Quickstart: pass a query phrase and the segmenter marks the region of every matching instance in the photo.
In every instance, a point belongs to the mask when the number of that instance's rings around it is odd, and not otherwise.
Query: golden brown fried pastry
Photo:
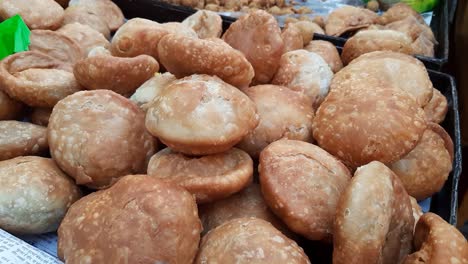
[[[2,0],[0,3],[0,19],[5,20],[15,15],[19,14],[30,29],[49,29],[54,30],[60,27],[64,18],[64,10],[58,3],[53,0]]]
[[[184,188],[194,195],[198,204],[211,202],[225,198],[239,191],[252,182],[253,168],[253,162],[249,155],[242,150],[234,148],[222,153],[198,157],[189,157],[166,148],[155,154],[150,160],[148,167],[148,175],[166,181],[172,182]]]
[[[74,67],[74,74],[78,82],[84,87],[89,90],[95,90],[104,89],[111,90],[125,96],[129,96],[141,85],[153,76],[159,69],[159,64],[153,57],[146,55],[141,55],[131,58],[124,58],[101,54],[97,54],[77,62]]]
[[[423,213],[422,209],[419,205],[417,201],[414,197],[410,196],[410,200],[412,208],[412,210],[414,221],[414,228],[416,228],[417,223],[422,215],[423,215]]]
[[[273,79],[272,84],[285,86],[292,90],[300,92],[306,95],[311,101],[315,110],[318,107],[328,93],[330,83],[333,77],[333,72],[323,58],[318,54],[304,50],[296,50],[283,54],[280,61],[280,66]]]
[[[396,175],[383,164],[378,161],[374,161],[357,169],[351,181],[342,194],[337,206],[333,237],[333,264],[339,264],[343,263],[350,264],[376,263],[389,264],[400,263],[406,255],[410,253],[413,235],[414,221],[410,199],[404,188]]]
[[[253,102],[241,91],[216,77],[205,75],[192,75],[175,81],[161,92],[159,96],[155,99],[147,111],[146,120],[146,127],[151,133],[172,149],[190,155],[207,155],[226,151],[236,144],[258,125],[258,116]]]
[[[343,65],[339,54],[338,51],[335,46],[331,43],[327,41],[319,40],[314,40],[309,42],[309,43],[304,49],[310,52],[313,52],[319,55],[326,61],[333,73],[335,73],[342,69]]]
[[[163,73],[157,73],[151,78],[144,83],[139,87],[137,89],[130,99],[131,100],[145,110],[149,107],[149,103],[153,101],[162,91],[164,89],[177,79],[174,75],[168,72]]]
[[[0,90],[0,120],[11,120],[20,117],[22,111],[24,107],[23,104],[12,99],[4,92]]]
[[[67,24],[78,23],[89,26],[102,34],[106,39],[110,39],[110,31],[109,27],[106,22],[100,17],[90,11],[85,7],[77,5],[74,6],[71,6],[66,9],[64,13],[64,20],[63,24],[65,25]]]
[[[259,124],[255,129],[242,139],[242,140],[237,146],[245,151],[255,158],[257,158],[261,151],[271,143],[282,138],[312,142],[312,122],[314,115],[314,110],[307,97],[301,93],[295,92],[285,87],[273,85],[258,85],[243,90],[255,104],[259,118]]]
[[[215,12],[210,11],[206,10],[200,10],[188,17],[182,22],[182,24],[192,29],[197,33],[198,37],[202,39],[209,38],[220,38],[222,31],[222,20],[220,16]]]
[[[77,184],[82,184],[92,188],[99,189],[108,187],[127,174],[144,172],[146,165],[146,159],[154,153],[154,140],[147,132],[144,126],[144,112],[129,100],[109,90],[95,90],[78,92],[60,101],[54,108],[49,120],[48,137],[51,154],[54,159],[63,170],[75,179]]]
[[[284,44],[284,51],[285,53],[291,51],[301,49],[303,48],[303,37],[301,31],[298,27],[293,26],[289,26],[287,25],[283,30],[281,34]],[[295,24],[291,24],[289,25],[293,25]]]
[[[310,21],[299,21],[292,24],[292,25],[300,30],[303,38],[303,43],[304,47],[306,45],[313,39],[314,33],[322,34],[326,34],[325,33],[322,28],[315,23]]]
[[[358,32],[352,37],[347,40],[343,48],[341,56],[343,64],[346,65],[363,54],[375,51],[389,51],[398,52],[406,54],[413,54],[412,41],[406,34],[398,31],[390,30],[364,30]]]
[[[391,164],[389,168],[399,176],[407,192],[418,200],[422,200],[431,196],[442,188],[452,169],[452,155],[449,151],[453,150],[453,145],[448,134],[440,127],[432,130],[432,126],[438,126],[437,124],[431,123],[426,130],[418,144],[415,148],[400,160]],[[446,147],[447,140],[452,147]],[[439,133],[443,133],[441,136]]]
[[[6,160],[20,156],[35,155],[40,154],[48,149],[47,134],[47,127],[40,126],[25,122],[13,121],[0,121],[0,160]]]
[[[390,8],[379,17],[377,18],[376,22],[380,24],[384,25],[397,21],[402,20],[410,16],[412,16],[416,18],[420,23],[425,23],[425,22],[422,16],[412,8],[408,5],[404,3],[397,3]],[[383,6],[384,10],[388,7]]]
[[[73,40],[80,46],[85,56],[89,53],[89,51],[96,47],[100,47],[109,48],[110,43],[101,33],[89,26],[78,23],[72,23],[64,25],[60,28],[57,32],[61,33]]]
[[[227,222],[210,231],[208,234],[203,237],[198,254],[194,263],[196,264],[209,263],[241,263],[274,264],[287,263],[294,264],[299,263],[303,264],[310,263],[302,248],[297,245],[296,242],[288,238],[275,228],[268,222],[264,220],[255,218],[238,218]]]
[[[453,226],[449,224],[436,214],[428,212],[421,217],[416,226],[413,243],[417,251],[409,255],[404,259],[403,264],[434,263],[440,263],[461,264],[468,263],[468,244],[464,236]]]
[[[260,84],[269,83],[279,66],[280,57],[284,52],[284,43],[281,37],[281,31],[276,20],[273,16],[262,10],[258,10],[248,14],[244,15],[232,24],[224,34],[223,38],[229,45],[243,53],[247,59],[252,65],[255,71],[254,84]]]
[[[347,185],[351,176],[345,165],[322,149],[312,144],[300,141],[282,139],[271,144],[261,152],[259,162],[260,185],[266,202],[275,214],[293,231],[311,240],[329,240],[332,236],[336,206],[340,195]]]
[[[159,41],[158,50],[159,60],[164,67],[178,78],[180,78],[194,74],[205,74],[217,76],[226,82],[239,88],[247,88],[254,76],[254,71],[250,63],[240,51],[236,50],[223,41],[215,38],[207,39],[200,39],[174,34],[168,34]],[[178,57],[173,55],[178,53]]]
[[[14,99],[22,102],[32,107],[53,107],[59,100],[82,89],[77,82],[72,72],[70,72],[70,66],[49,56],[39,52],[33,51],[28,51],[14,54],[7,57],[0,62],[0,85],[9,96]]]
[[[200,238],[201,226],[198,216],[196,204],[192,195],[182,188],[145,175],[131,175],[122,178],[114,185],[108,189],[92,193],[86,196],[73,205],[67,213],[58,230],[58,255],[60,259],[70,264],[82,263],[86,260],[90,263],[117,263],[122,262],[146,264],[163,263],[192,263],[197,251]]]
[[[52,159],[33,156],[19,157],[4,161],[0,161],[0,183],[2,190],[0,197],[0,228],[15,234],[39,234],[56,231],[66,212],[71,205],[82,196],[80,191],[73,181],[58,168]]]
[[[31,117],[31,122],[34,124],[47,127],[52,110],[51,108],[35,108],[32,110]]]
[[[120,26],[124,24],[124,17],[122,12],[118,6],[110,0],[70,0],[69,5],[72,6],[80,6],[84,7],[87,11],[96,15],[104,20],[107,24],[110,30],[113,31],[117,30]]]
[[[73,65],[79,60],[83,58],[85,54],[85,50],[80,47],[78,43],[71,38],[63,34],[56,31],[44,30],[32,30],[30,38],[31,43],[29,47],[30,51],[37,51],[43,53],[52,57],[64,63],[67,63]]]
[[[433,89],[433,95],[429,102],[423,107],[424,112],[426,117],[426,120],[429,122],[439,123],[439,124],[443,122],[447,113],[448,109],[448,105],[447,98],[438,90],[434,88]]]
[[[325,24],[325,20],[323,16],[316,16],[312,19],[312,23],[313,22],[322,28],[322,29],[325,28],[326,22]]]
[[[332,12],[331,12],[326,22],[325,31],[327,35],[335,36],[339,36],[349,31],[353,31],[359,29],[367,27],[375,23],[378,18],[377,14],[367,9],[351,6],[345,6],[336,9]]]
[[[111,43],[111,52],[114,56],[125,57],[132,57],[144,54],[149,55],[155,58],[159,61],[158,50],[158,43],[164,36],[170,33],[179,34],[190,37],[197,37],[197,34],[192,29],[185,26],[180,23],[173,23],[161,24],[150,20],[139,18],[134,18],[127,21],[115,34]]]

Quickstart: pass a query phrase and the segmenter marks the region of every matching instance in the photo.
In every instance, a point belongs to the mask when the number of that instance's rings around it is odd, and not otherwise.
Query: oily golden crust
[[[205,75],[193,75],[175,81],[165,89],[161,93],[152,103],[147,111],[146,120],[146,126],[149,131],[172,149],[190,155],[204,155],[224,152],[236,144],[259,124],[254,103],[241,91],[216,77]],[[191,93],[186,93],[189,88]]]
[[[446,97],[438,90],[434,88],[433,89],[433,95],[430,101],[425,105],[423,109],[426,117],[426,120],[429,122],[439,123],[439,124],[443,122],[448,111],[448,103]]]
[[[4,92],[3,92],[0,87],[0,120],[11,120],[19,117],[24,107],[23,104],[12,99]]]
[[[420,23],[425,23],[423,17],[408,5],[404,3],[397,3],[390,8],[379,17],[377,18],[376,22],[382,25],[386,25],[393,22],[402,20],[410,16],[412,16],[416,18]]]
[[[412,208],[412,210],[414,221],[414,228],[416,228],[417,223],[422,215],[423,215],[423,213],[422,209],[419,205],[417,201],[414,197],[410,196],[410,200]]]
[[[109,90],[95,90],[78,92],[60,101],[54,108],[49,121],[48,132],[48,137],[51,155],[61,168],[76,180],[77,184],[83,184],[91,188],[98,189],[105,188],[111,185],[119,178],[130,173],[139,173],[145,171],[147,158],[152,154],[155,147],[153,138],[148,134],[144,126],[144,112],[129,100]]]
[[[89,26],[78,23],[71,23],[63,26],[56,31],[66,36],[75,41],[81,48],[85,56],[95,47],[100,47],[109,48],[110,43],[101,33]]]
[[[294,264],[299,263],[303,264],[310,263],[308,258],[300,247],[292,240],[288,238],[266,221],[261,219],[253,218],[238,218],[227,222],[217,227],[204,236],[200,245],[200,249],[194,263],[196,264],[209,263],[246,263],[269,264],[289,263]]]
[[[284,43],[281,37],[281,31],[275,18],[265,11],[259,10],[240,17],[237,21],[233,23],[223,35],[223,39],[232,47],[242,52],[253,67],[255,72],[254,84],[262,84],[269,83],[279,66],[279,61],[284,51]]]
[[[316,33],[321,34],[325,34],[325,33],[321,27],[315,23],[310,21],[299,21],[292,24],[290,24],[290,26],[295,27],[300,30],[301,33],[303,38],[303,46],[308,45],[313,38],[314,34]]]
[[[64,15],[64,20],[63,24],[65,25],[67,24],[78,23],[89,26],[102,34],[106,39],[110,39],[110,30],[106,22],[100,17],[90,11],[86,8],[82,6],[70,6],[65,10]]]
[[[336,73],[344,67],[337,49],[336,48],[333,44],[327,41],[319,40],[314,40],[309,42],[309,43],[304,49],[310,52],[313,52],[319,55],[326,61],[333,73]]]
[[[33,107],[52,107],[60,100],[69,95],[81,90],[81,89],[74,76],[70,71],[70,66],[42,53],[34,51],[28,51],[14,54],[7,57],[0,62],[0,85],[9,96],[14,99]]]
[[[0,160],[6,160],[20,156],[35,155],[42,153],[48,149],[47,134],[47,128],[29,123],[16,121],[0,121]]]
[[[71,207],[60,226],[58,233],[58,256],[67,263],[73,264],[86,262],[93,263],[139,263],[143,264],[164,263],[192,263],[197,251],[200,237],[201,227],[194,198],[182,188],[172,184],[160,181],[145,175],[130,175],[122,178],[114,185],[108,189],[92,193],[80,200]]]
[[[53,0],[2,0],[0,3],[0,19],[5,20],[15,15],[19,14],[30,29],[47,29],[54,30],[60,27],[64,18],[64,10],[60,5]]]
[[[85,50],[81,49],[81,48],[77,42],[63,34],[59,33],[58,31],[42,30],[32,30],[30,38],[31,43],[29,47],[30,51],[37,51],[43,53],[52,57],[64,63],[68,63],[73,65],[79,60],[83,58],[85,54]]]
[[[331,238],[333,230],[333,224],[336,206],[339,196],[347,185],[351,176],[347,168],[339,161],[325,151],[314,145],[305,142],[293,140],[280,140],[271,144],[261,152],[259,162],[260,184],[266,202],[277,216],[293,231],[311,240],[326,240]]]
[[[221,16],[214,12],[207,10],[200,10],[188,17],[182,22],[182,24],[194,30],[197,34],[200,39],[213,38],[220,38],[222,31],[222,21]]]
[[[35,108],[32,110],[31,117],[31,122],[34,124],[47,127],[49,122],[49,120],[52,110],[51,108]]]
[[[124,58],[107,55],[95,55],[79,61],[74,65],[74,74],[78,82],[84,87],[89,90],[108,89],[125,96],[129,96],[141,85],[153,76],[159,69],[159,64],[153,57],[146,55],[141,55],[131,58]]]
[[[242,53],[234,49],[223,41],[215,38],[207,39],[200,39],[174,34],[168,34],[159,41],[158,48],[159,59],[162,65],[170,72],[178,78],[180,78],[194,74],[205,74],[217,76],[226,82],[239,88],[247,88],[255,74],[252,66]]]
[[[124,17],[122,12],[118,6],[110,0],[71,0],[69,4],[71,6],[80,6],[84,8],[89,12],[94,14],[104,20],[111,31],[117,30],[120,26],[124,24]]]
[[[374,161],[357,169],[350,183],[340,197],[337,207],[333,238],[334,249],[333,254],[333,264],[339,264],[343,263],[350,264],[382,263],[387,264],[399,263],[405,256],[411,252],[411,244],[413,236],[414,221],[410,199],[398,178],[382,163]]]
[[[412,44],[412,40],[404,33],[392,30],[364,30],[359,32],[347,40],[343,48],[343,51],[341,57],[343,64],[346,65],[363,54],[375,51],[390,51],[408,54],[413,54]]]
[[[273,85],[260,85],[247,88],[244,91],[255,104],[259,118],[259,124],[255,129],[242,139],[242,140],[237,146],[245,151],[254,158],[258,157],[261,151],[271,143],[282,138],[312,142],[312,122],[314,115],[314,111],[308,99],[305,95],[293,91],[285,87]]]
[[[151,78],[141,85],[130,98],[130,99],[138,105],[144,110],[146,111],[153,100],[168,86],[174,81],[177,80],[175,76],[168,72],[163,73],[157,73]]]
[[[0,183],[2,187],[2,192],[0,195],[0,209],[2,213],[0,216],[0,228],[15,234],[39,234],[56,231],[66,212],[71,205],[82,196],[79,189],[68,176],[63,173],[56,165],[52,159],[44,158],[33,156],[26,157],[19,157],[0,162]]]
[[[211,202],[225,198],[241,190],[252,182],[253,168],[253,162],[249,155],[241,150],[234,148],[222,153],[199,157],[189,157],[166,148],[155,154],[150,160],[148,166],[147,174],[153,177],[166,181],[172,182],[186,189],[195,196],[198,204]]]
[[[282,31],[281,36],[283,40],[284,44],[284,51],[285,53],[291,51],[301,49],[303,48],[303,37],[300,30],[296,27],[292,26],[289,26],[292,24],[290,24]]]
[[[367,9],[351,6],[345,6],[334,10],[329,16],[326,23],[325,27],[325,31],[327,35],[336,36],[340,36],[346,32],[363,28],[367,27],[375,23],[379,16],[374,12]]]
[[[452,169],[452,157],[449,152],[442,137],[429,126],[423,135],[420,141],[416,147],[399,161],[393,163],[388,167],[399,176],[407,192],[418,200],[422,200],[433,195],[440,190],[447,179],[449,174]],[[444,132],[450,140],[446,132]]]

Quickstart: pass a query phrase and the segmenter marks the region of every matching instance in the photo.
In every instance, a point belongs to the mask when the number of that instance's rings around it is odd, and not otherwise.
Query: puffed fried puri
[[[118,263],[122,262],[146,264],[163,263],[192,263],[196,255],[200,238],[201,226],[195,201],[191,194],[182,188],[170,183],[164,182],[145,175],[131,175],[122,178],[114,185],[108,189],[89,194],[72,205],[61,224],[58,231],[58,257],[66,263],[73,264],[82,263],[86,261],[90,263]]]
[[[106,22],[110,30],[113,31],[117,30],[124,22],[124,16],[122,12],[118,6],[110,0],[70,0],[69,6],[80,6],[86,9],[88,13],[92,13],[101,18]]]
[[[252,182],[253,170],[253,162],[249,155],[242,150],[234,148],[222,153],[198,157],[191,157],[175,152],[168,148],[166,148],[155,154],[149,161],[147,172],[148,175],[162,180],[172,182],[184,188],[194,195],[198,204],[211,202],[225,198],[241,190]]]
[[[4,92],[0,90],[0,120],[11,120],[20,117],[21,113],[24,108],[23,104],[12,99]]]
[[[52,107],[61,99],[82,89],[76,80],[71,70],[70,65],[66,64],[47,55],[36,51],[30,51],[13,54],[0,61],[0,86],[11,98],[24,103],[32,107]]]
[[[2,0],[0,3],[0,19],[5,20],[15,15],[19,14],[30,29],[49,29],[54,30],[60,27],[64,18],[64,10],[58,3],[53,0]]]
[[[290,22],[282,31],[281,36],[283,40],[284,44],[284,52],[287,52],[295,50],[302,49],[304,45],[303,42],[303,37],[301,33],[300,29],[294,26]]]
[[[447,113],[448,109],[448,105],[447,98],[438,90],[434,88],[433,89],[433,95],[429,102],[423,107],[424,112],[426,117],[426,120],[429,122],[439,123],[439,124],[443,122]]]
[[[158,50],[158,43],[164,36],[170,33],[182,35],[197,38],[197,33],[190,28],[180,23],[169,23],[161,24],[150,20],[139,18],[134,18],[127,21],[115,34],[112,40],[110,50],[112,55],[120,57],[133,57],[144,54],[152,56],[159,61]]]
[[[151,78],[141,85],[130,98],[133,102],[140,106],[143,110],[147,110],[149,106],[149,103],[153,101],[164,89],[177,79],[174,75],[168,72],[163,73],[157,73]]]
[[[281,56],[284,52],[284,43],[281,34],[281,30],[275,18],[270,14],[262,10],[258,10],[242,16],[232,24],[224,34],[223,39],[232,47],[242,52],[253,67],[255,74],[253,84],[264,84],[270,82],[278,68]]]
[[[319,55],[326,61],[333,73],[337,72],[343,68],[343,64],[337,49],[333,44],[327,41],[319,40],[312,40],[314,41],[310,41],[308,45],[303,48],[309,52],[313,52]]]
[[[375,263],[390,264],[399,263],[411,252],[413,235],[414,221],[410,199],[398,177],[382,163],[374,161],[357,169],[350,183],[342,193],[337,206],[333,237],[333,264],[360,264]]]
[[[66,36],[75,41],[81,48],[85,57],[89,52],[91,50],[96,47],[100,47],[109,48],[110,43],[101,33],[89,26],[78,23],[71,23],[63,26],[56,31]]]
[[[288,238],[267,221],[256,218],[238,218],[227,222],[217,227],[204,236],[201,242],[199,251],[194,263],[196,264],[209,263],[246,263],[269,264],[291,263],[292,264],[311,264],[303,249],[298,246],[295,241]]]
[[[335,218],[336,206],[340,195],[348,184],[351,176],[346,166],[334,157],[319,147],[302,141],[283,139],[272,143],[261,152],[259,162],[260,186],[266,202],[274,213],[293,231],[311,240],[331,240],[333,232],[333,222]]]
[[[39,234],[56,231],[65,214],[70,206],[81,197],[81,193],[79,189],[68,176],[63,173],[57,166],[52,159],[33,156],[26,156],[0,161],[0,184],[2,187],[0,191],[0,228],[15,234]]]
[[[75,180],[77,184],[82,184],[94,189],[100,189],[108,187],[114,183],[121,177],[128,174],[145,172],[147,160],[154,152],[155,144],[154,140],[147,132],[144,126],[144,112],[128,99],[108,90],[95,90],[78,92],[60,101],[54,108],[49,120],[48,137],[51,155],[60,167]]]
[[[294,50],[286,53],[282,55],[279,68],[272,81],[272,84],[284,86],[294,91],[300,92],[306,95],[310,100],[315,110],[319,106],[328,93],[330,83],[333,77],[333,73],[329,66],[321,56],[315,53],[304,50]]]
[[[49,122],[49,120],[52,110],[51,108],[35,108],[32,110],[31,117],[31,122],[34,124],[47,127]]]
[[[327,35],[335,36],[339,36],[347,32],[367,27],[375,23],[379,16],[374,12],[370,10],[363,8],[356,7],[347,5],[336,9],[330,13],[326,22],[325,31]]]
[[[12,121],[0,121],[0,160],[5,160],[20,156],[35,155],[43,153],[48,149],[47,134],[47,128],[26,122]]]
[[[407,256],[402,263],[405,264],[432,263],[440,263],[461,264],[468,263],[468,244],[464,236],[453,226],[444,221],[441,217],[433,213],[429,212],[423,215],[422,215],[416,226],[413,243],[416,250],[417,251]]]
[[[262,150],[271,143],[279,139],[284,138],[312,142],[312,122],[314,115],[314,110],[307,96],[291,90],[285,87],[273,85],[259,85],[247,88],[244,91],[255,104],[259,118],[259,124],[254,130],[244,137],[237,146],[245,151],[254,158],[257,158]]]
[[[436,124],[430,123],[423,135],[417,146],[400,160],[391,164],[389,167],[395,174],[399,176],[407,192],[418,200],[422,200],[431,196],[442,188],[452,168],[453,150],[453,144],[451,138],[443,128]]]
[[[376,22],[382,25],[386,25],[393,22],[402,20],[410,16],[412,16],[416,18],[420,23],[425,23],[425,22],[422,16],[411,7],[408,5],[404,3],[396,3],[379,17],[377,18]]]
[[[325,34],[325,33],[321,27],[315,23],[310,21],[300,21],[293,23],[288,26],[292,26],[300,30],[301,34],[303,38],[303,43],[304,47],[306,45],[312,40],[315,33],[321,34]]]
[[[188,27],[193,29],[197,34],[199,38],[203,39],[210,38],[220,38],[222,31],[222,17],[215,12],[207,10],[200,10],[183,20],[182,24]]]
[[[110,30],[106,22],[100,17],[93,13],[88,11],[86,7],[80,6],[71,6],[65,9],[64,16],[64,20],[63,24],[65,25],[67,24],[78,23],[89,26],[102,34],[106,39],[110,39]]]
[[[157,137],[165,144],[175,151],[190,155],[205,155],[223,152],[229,149],[240,141],[245,136],[257,126],[259,122],[254,103],[243,93],[238,89],[224,82],[219,77],[204,75],[193,75],[173,82],[151,103],[146,116],[146,126],[150,133]]]
[[[153,76],[159,69],[159,64],[153,57],[146,55],[141,55],[129,58],[116,57],[101,51],[95,52],[92,50],[87,58],[77,62],[74,67],[74,74],[78,82],[85,88],[89,90],[93,90],[104,89],[111,90],[124,96],[129,96],[134,93],[137,88]],[[102,49],[101,46],[96,49]]]
[[[205,39],[200,39],[174,34],[168,34],[159,41],[158,50],[159,60],[164,67],[178,78],[181,78],[193,74],[201,74],[216,75],[224,81],[238,88],[247,88],[254,76],[254,70],[249,62],[246,58],[240,51],[236,50],[223,41],[217,38]]]

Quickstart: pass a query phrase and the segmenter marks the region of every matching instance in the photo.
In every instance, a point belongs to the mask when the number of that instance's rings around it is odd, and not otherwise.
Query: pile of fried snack
[[[333,245],[333,263],[468,263],[467,241],[455,228],[433,213],[423,214],[416,201],[429,197],[441,189],[452,169],[454,147],[451,138],[439,124],[444,120],[448,106],[447,100],[432,84],[423,63],[408,55],[390,51],[374,51],[345,62],[344,68],[336,48],[329,42],[311,40],[313,32],[304,22],[290,24],[282,31],[273,16],[264,11],[255,11],[240,18],[221,36],[221,17],[212,11],[200,11],[183,21],[162,24],[141,18],[130,19],[125,23],[121,10],[110,0],[72,0],[66,10],[52,0],[2,0],[0,4],[0,15],[3,20],[19,12],[32,30],[30,51],[15,53],[0,62],[0,131],[0,228],[15,234],[39,234],[58,230],[58,256],[66,263],[318,263],[308,257],[297,242],[305,239]]]

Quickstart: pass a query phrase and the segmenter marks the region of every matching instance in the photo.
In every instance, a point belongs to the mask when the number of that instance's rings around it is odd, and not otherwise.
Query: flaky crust
[[[12,99],[4,92],[0,90],[0,120],[9,120],[17,118],[20,116],[24,106],[19,102],[16,101]]]
[[[47,127],[49,122],[49,120],[52,110],[51,108],[35,108],[32,110],[31,117],[31,122],[34,124]]]
[[[30,29],[48,29],[55,30],[61,26],[64,16],[64,10],[60,5],[53,0],[2,0],[0,3],[0,18],[5,20],[15,15],[19,14]]]
[[[297,21],[290,25],[290,26],[295,27],[300,30],[303,40],[303,46],[308,45],[308,43],[312,40],[315,33],[321,34],[325,34],[325,33],[321,27],[317,24],[313,22],[309,21]]]
[[[205,74],[217,76],[226,82],[239,88],[247,88],[254,76],[254,71],[250,63],[240,51],[236,50],[223,41],[215,38],[207,39],[201,39],[175,34],[168,34],[159,41],[158,48],[159,59],[162,65],[170,72],[178,78],[180,78],[194,74]]]
[[[197,251],[200,237],[201,227],[194,198],[182,188],[144,175],[133,175],[124,177],[109,189],[92,193],[80,200],[72,206],[62,222],[58,231],[58,256],[67,263],[72,264],[88,261],[90,263],[138,263],[142,264],[163,263],[192,263]]]
[[[60,101],[54,108],[49,121],[48,132],[48,137],[51,154],[54,159],[61,168],[76,180],[77,184],[82,184],[95,189],[105,188],[111,185],[120,177],[132,173],[139,173],[144,172],[146,165],[146,158],[153,154],[155,141],[147,132],[144,126],[144,112],[129,100],[109,90],[81,91]]]
[[[314,115],[314,111],[307,97],[301,93],[295,92],[285,87],[273,85],[260,85],[247,88],[244,91],[255,104],[259,118],[259,124],[254,130],[244,137],[237,146],[245,151],[255,158],[257,158],[262,150],[271,143],[282,138],[298,140],[310,142],[313,140],[312,135],[312,122]]]
[[[282,40],[283,38],[284,48],[284,53],[295,50],[302,49],[304,45],[303,42],[303,37],[301,31],[297,27],[293,26],[290,26],[294,24],[288,24],[283,30],[281,34]]]
[[[244,15],[234,22],[223,35],[223,39],[232,47],[242,52],[252,65],[255,72],[254,84],[262,84],[269,83],[279,66],[279,61],[284,51],[284,44],[281,35],[281,31],[275,18],[264,10],[259,10],[248,14]]]
[[[78,61],[74,67],[74,74],[78,82],[84,87],[89,90],[108,89],[125,96],[129,96],[141,85],[153,76],[159,69],[159,64],[153,57],[146,55],[141,55],[130,58],[122,58],[109,55],[100,54]]]
[[[86,9],[88,13],[92,13],[101,18],[106,22],[110,30],[113,31],[117,30],[120,26],[124,24],[124,16],[122,12],[118,6],[110,0],[98,0],[100,1],[92,0],[72,0],[69,2],[69,6],[81,6]]]
[[[333,73],[336,73],[344,67],[337,49],[336,48],[333,44],[327,41],[319,40],[314,40],[309,42],[309,43],[304,49],[310,52],[313,52],[319,55],[326,61]]]
[[[220,38],[222,31],[222,17],[215,12],[207,10],[198,10],[197,12],[190,16],[185,19],[182,24],[192,29],[197,33],[198,37],[202,39],[209,38]]]
[[[447,99],[440,91],[435,88],[433,88],[433,95],[429,102],[425,105],[423,109],[426,117],[426,120],[429,122],[439,123],[439,124],[443,122],[448,111],[448,104]]]
[[[105,36],[93,28],[89,26],[78,23],[69,23],[71,24],[66,24],[56,31],[66,36],[75,41],[81,48],[84,53],[85,57],[93,48],[97,47],[101,47],[108,48],[111,43],[104,37]]]
[[[350,183],[341,195],[337,206],[333,240],[334,247],[333,254],[333,263],[359,264],[376,263],[390,264],[399,263],[405,256],[411,252],[411,244],[413,236],[414,221],[410,199],[404,188],[396,175],[382,163],[374,161],[357,169]]]
[[[0,183],[2,187],[2,192],[0,195],[0,228],[15,234],[39,234],[49,232],[56,231],[66,212],[71,205],[82,196],[79,189],[68,176],[63,173],[56,165],[52,159],[44,158],[33,156],[26,157],[20,157],[0,162]]]
[[[130,99],[146,111],[149,106],[149,103],[153,101],[153,99],[157,97],[162,91],[164,89],[177,79],[174,75],[168,72],[163,73],[157,73],[151,78],[144,83],[139,87],[137,89]]]
[[[259,124],[254,103],[246,95],[236,88],[224,82],[219,78],[206,75],[192,75],[175,81],[165,89],[161,93],[152,103],[147,111],[146,120],[146,126],[149,131],[172,149],[190,155],[204,155],[224,152],[236,144]],[[190,93],[186,92],[190,89]]]
[[[194,264],[211,263],[255,263],[260,264],[299,263],[303,264],[310,263],[308,258],[300,247],[292,240],[288,238],[272,226],[269,222],[255,218],[238,218],[227,222],[210,231],[208,234],[203,237],[197,257]]]
[[[271,144],[261,152],[259,162],[260,185],[266,202],[275,214],[293,231],[311,240],[326,240],[331,239],[333,231],[333,224],[337,202],[340,195],[347,185],[351,177],[347,168],[339,161],[325,151],[314,145],[300,141],[282,139]]]
[[[241,190],[252,182],[253,170],[253,162],[249,155],[242,150],[234,148],[222,153],[199,157],[189,157],[166,148],[155,154],[150,160],[148,166],[147,174],[153,177],[166,181],[172,182],[186,189],[195,196],[198,204],[211,202],[225,198]]]
[[[386,25],[393,22],[402,20],[410,16],[412,16],[416,18],[420,23],[425,23],[425,22],[422,16],[412,8],[408,5],[404,3],[396,3],[379,17],[377,18],[376,22],[382,25]]]
[[[76,80],[69,66],[47,55],[33,51],[28,51],[14,54],[7,57],[0,62],[0,86],[10,97],[33,107],[53,107],[57,102],[65,97],[78,91],[82,88]]]
[[[67,63],[73,65],[79,60],[85,56],[85,50],[81,49],[78,43],[71,38],[57,31],[43,30],[32,30],[30,38],[31,43],[29,47],[30,51],[37,51],[48,55],[64,63]]]
[[[47,128],[29,123],[16,121],[0,121],[0,160],[6,160],[20,156],[35,155],[42,153],[48,149],[47,134]]]
[[[343,6],[345,7],[338,8],[331,12],[326,22],[325,31],[327,35],[336,36],[340,36],[346,32],[363,28],[367,27],[375,23],[379,16],[374,12],[367,9],[351,6]]]
[[[86,7],[80,6],[74,5],[76,6],[71,6],[66,9],[64,13],[64,20],[63,24],[65,25],[67,24],[78,23],[89,26],[101,33],[106,39],[110,39],[110,30],[106,22],[100,17],[93,13],[88,11]]]
[[[422,209],[419,205],[417,201],[414,197],[410,196],[410,200],[412,208],[412,210],[414,221],[414,228],[416,228],[417,223],[422,215],[423,215],[423,213]]]

